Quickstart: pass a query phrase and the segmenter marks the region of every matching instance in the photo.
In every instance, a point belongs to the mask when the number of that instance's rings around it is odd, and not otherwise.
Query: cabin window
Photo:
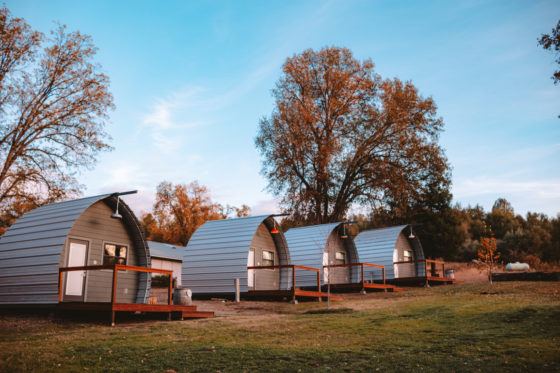
[[[124,245],[115,244],[109,243],[104,244],[103,261],[103,265],[107,265],[120,264],[126,265],[127,261],[128,248]]]
[[[273,266],[275,265],[274,260],[274,252],[270,251],[264,251],[263,249],[262,254],[262,265],[265,266]]]
[[[411,250],[404,250],[403,253],[403,261],[410,262],[414,261],[413,260],[413,254]]]
[[[345,264],[346,260],[346,253],[344,252],[336,252],[335,255],[335,259],[338,260],[343,261]]]

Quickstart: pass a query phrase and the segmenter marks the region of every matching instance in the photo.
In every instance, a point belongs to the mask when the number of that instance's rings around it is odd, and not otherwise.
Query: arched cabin
[[[427,259],[426,260],[419,237],[413,232],[411,224],[363,231],[356,236],[355,242],[361,259],[384,265],[386,269],[386,276],[389,281],[398,284],[422,284],[427,285],[431,283],[453,283],[452,279],[446,277],[444,261]]]
[[[234,280],[239,278],[240,286],[240,293],[245,294],[258,291],[272,291],[287,290],[290,286],[288,268],[254,269],[250,267],[269,267],[290,264],[290,256],[284,234],[278,229],[273,215],[263,215],[231,219],[209,221],[198,228],[189,241],[183,257],[182,278],[183,286],[190,288],[195,296],[230,296],[236,293]]]
[[[348,284],[358,281],[358,266],[347,265],[359,262],[358,253],[352,237],[348,235],[347,229],[342,222],[324,224],[294,228],[289,229],[286,233],[286,238],[290,251],[293,264],[321,268],[321,280],[323,284]],[[300,272],[297,277],[298,286],[307,287],[315,286],[315,278],[312,273]],[[338,265],[340,267],[324,268],[329,265]]]
[[[50,204],[35,209],[25,214],[15,222],[0,239],[0,305],[32,306],[43,305],[55,305],[59,303],[59,268],[66,267],[96,266],[114,264],[122,264],[147,267],[150,262],[149,252],[137,219],[131,209],[121,200],[119,204],[120,219],[111,218],[117,206],[117,194],[105,194],[96,196]],[[62,277],[63,281],[61,298],[61,302],[108,302],[111,298],[112,270],[107,270],[66,272]],[[127,272],[120,275],[117,296],[119,302],[144,303],[149,293],[150,280],[146,273]]]
[[[212,317],[214,313],[197,311],[195,306],[173,305],[171,296],[173,289],[169,286],[165,304],[148,304],[151,281],[150,272],[172,277],[172,271],[150,268],[150,253],[141,227],[132,210],[119,198],[123,195],[136,192],[106,194],[50,204],[32,210],[17,220],[0,239],[0,307],[22,308],[53,307],[66,311],[90,311],[109,312],[113,326],[116,312],[156,312],[184,318]]]

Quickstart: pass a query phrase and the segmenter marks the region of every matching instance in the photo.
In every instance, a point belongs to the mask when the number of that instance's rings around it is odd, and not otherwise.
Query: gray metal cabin
[[[189,241],[183,258],[182,277],[182,285],[191,289],[194,294],[235,294],[234,279],[240,278],[240,293],[246,293],[252,290],[282,290],[288,288],[290,280],[287,269],[268,269],[256,270],[247,268],[254,266],[273,266],[290,264],[290,256],[284,235],[278,228],[273,215],[264,215],[240,218],[209,221],[198,228]]]
[[[98,266],[108,264],[122,264],[147,267],[150,263],[150,255],[140,225],[131,209],[121,199],[118,208],[122,217],[118,219],[112,218],[118,199],[115,194],[106,194],[97,196],[44,205],[25,214],[0,238],[0,306],[28,306],[55,305],[59,303],[58,290],[59,268],[68,267]],[[68,272],[64,274],[62,301],[83,302],[108,302],[111,298],[112,270]],[[119,274],[119,287],[116,295],[119,302],[133,302],[144,303],[150,288],[150,277],[145,273],[127,271]]]
[[[359,262],[358,253],[352,237],[347,234],[344,223],[338,222],[337,223],[323,224],[289,229],[286,233],[286,238],[290,251],[291,259],[294,264],[320,268],[322,272],[322,283],[345,284],[357,281],[357,275],[359,268],[351,266],[345,267],[322,268],[327,265],[340,265]],[[317,285],[313,273],[301,271],[297,273],[297,285],[304,287],[308,287]]]
[[[424,264],[417,261],[425,259],[423,250],[420,241],[416,235],[411,235],[411,225],[398,226],[385,228],[368,230],[360,232],[355,239],[355,243],[361,261],[376,263],[385,266],[387,279],[412,278],[425,276],[425,268]]]

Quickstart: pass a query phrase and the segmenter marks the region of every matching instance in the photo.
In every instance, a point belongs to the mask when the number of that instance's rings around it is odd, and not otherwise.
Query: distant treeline
[[[518,261],[528,262],[534,266],[541,262],[560,262],[560,214],[555,217],[549,217],[545,214],[529,212],[524,216],[516,214],[512,206],[506,199],[500,198],[494,204],[490,211],[486,211],[480,205],[464,207],[457,205],[432,213],[428,211],[424,211],[404,217],[398,217],[389,211],[379,210],[375,211],[370,215],[356,215],[351,218],[357,221],[361,229],[405,223],[412,223],[414,231],[421,239],[426,255],[433,257],[439,257],[449,260],[469,261],[475,258],[482,237],[496,237],[501,261],[505,262]]]

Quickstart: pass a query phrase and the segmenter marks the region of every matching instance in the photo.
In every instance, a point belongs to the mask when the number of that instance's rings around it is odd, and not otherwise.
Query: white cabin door
[[[66,275],[66,283],[64,295],[64,300],[77,301],[83,301],[84,297],[84,287],[86,276],[86,271],[69,271]],[[70,240],[68,251],[67,267],[79,267],[86,266],[87,260],[88,243],[86,241]]]
[[[254,288],[255,273],[255,269],[249,269],[248,272],[247,286],[250,288]],[[247,266],[251,267],[255,265],[255,259],[254,261],[255,256],[254,249],[250,248],[248,257]]]

